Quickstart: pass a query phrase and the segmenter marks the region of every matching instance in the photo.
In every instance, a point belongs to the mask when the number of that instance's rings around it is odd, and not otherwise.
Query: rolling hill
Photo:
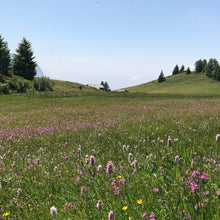
[[[207,77],[204,73],[200,73],[192,72],[191,74],[181,73],[174,75],[166,77],[166,81],[158,84],[158,80],[156,80],[146,83],[131,87],[125,88],[123,89],[131,92],[138,92],[152,94],[172,94],[193,95],[215,95],[220,94],[220,81],[217,81]]]

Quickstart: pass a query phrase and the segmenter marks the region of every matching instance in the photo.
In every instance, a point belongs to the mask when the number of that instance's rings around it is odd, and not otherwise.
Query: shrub
[[[51,78],[43,77],[37,77],[39,78],[35,78],[33,82],[34,82],[34,88],[39,91],[44,91],[48,90],[53,91],[54,82],[51,80],[49,79]]]
[[[9,92],[9,85],[6,83],[2,84],[0,84],[0,94],[4,93],[2,94],[8,94]]]
[[[11,79],[12,80],[8,81],[9,86],[11,90],[16,90],[18,92],[25,92],[30,88],[30,84],[27,80],[17,79],[13,79],[15,78]]]

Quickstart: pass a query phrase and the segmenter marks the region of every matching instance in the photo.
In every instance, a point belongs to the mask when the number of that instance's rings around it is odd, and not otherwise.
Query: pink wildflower
[[[92,154],[90,157],[90,165],[93,166],[95,165],[95,158]]]
[[[220,140],[220,134],[217,134],[216,137],[216,141],[219,142]]]
[[[106,170],[107,174],[109,174],[113,172],[113,165],[112,161],[108,161],[107,165],[107,169]]]
[[[175,162],[178,162],[179,160],[179,156],[175,156]]]
[[[158,188],[154,188],[153,190],[156,194],[157,192],[158,194],[159,190]]]
[[[128,161],[131,165],[132,162],[132,158],[133,154],[131,153],[129,153],[128,157]]]
[[[167,143],[168,147],[171,147],[171,142],[172,142],[170,137],[169,135]]]
[[[50,212],[52,216],[56,216],[57,214],[57,210],[53,205],[50,209]]]
[[[110,211],[108,216],[108,220],[113,220],[114,219],[114,215],[113,211]]]
[[[18,196],[21,196],[22,192],[23,191],[19,188],[17,191]]]
[[[100,211],[102,208],[102,204],[101,200],[98,200],[97,205],[97,207]]]
[[[219,196],[220,195],[220,191],[216,191],[216,195]]]

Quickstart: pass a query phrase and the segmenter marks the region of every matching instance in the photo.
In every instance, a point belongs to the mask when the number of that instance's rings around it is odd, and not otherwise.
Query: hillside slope
[[[173,94],[194,95],[201,95],[220,94],[220,82],[209,78],[204,75],[206,74],[192,72],[191,74],[181,73],[174,75],[166,77],[166,81],[158,84],[158,80],[157,80],[132,87],[124,88],[130,92],[142,92],[152,94],[156,93],[163,94]]]

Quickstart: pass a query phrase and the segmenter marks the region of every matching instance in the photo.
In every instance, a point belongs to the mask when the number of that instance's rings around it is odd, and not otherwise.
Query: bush
[[[0,84],[0,94],[4,93],[2,94],[8,94],[9,92],[9,85],[6,83],[2,84]]]
[[[30,84],[27,80],[17,79],[10,79],[12,80],[8,81],[9,86],[11,90],[16,90],[18,92],[25,92],[30,88]]]
[[[34,88],[39,91],[44,91],[48,90],[53,91],[54,82],[51,80],[49,79],[51,78],[43,77],[37,77],[39,78],[34,78]]]

